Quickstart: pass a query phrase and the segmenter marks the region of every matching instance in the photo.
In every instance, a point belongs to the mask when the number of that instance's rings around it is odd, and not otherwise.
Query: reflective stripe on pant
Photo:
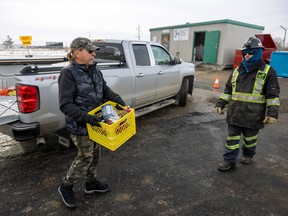
[[[224,160],[225,160],[231,163],[236,163],[236,160],[239,153],[239,145],[241,137],[241,133],[243,136],[243,140],[244,142],[242,147],[243,155],[250,157],[253,157],[255,153],[256,149],[257,139],[259,131],[259,129],[253,129],[241,127],[236,126],[228,124],[228,136],[226,142],[225,148],[225,152],[223,156]]]
[[[99,159],[100,151],[100,147],[98,143],[97,145],[94,141],[90,140],[88,136],[81,136],[71,135],[71,138],[78,150],[78,154],[77,156],[72,163],[65,178],[63,180],[64,185],[72,185],[76,180],[80,178],[84,178],[86,182],[89,182],[95,180],[96,176],[96,167]]]

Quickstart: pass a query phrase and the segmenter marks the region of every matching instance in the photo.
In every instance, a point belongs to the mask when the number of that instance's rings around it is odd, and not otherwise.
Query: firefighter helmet
[[[241,50],[243,51],[249,49],[256,48],[260,48],[264,49],[264,46],[263,46],[261,41],[258,38],[254,37],[250,37],[245,43],[243,46]]]

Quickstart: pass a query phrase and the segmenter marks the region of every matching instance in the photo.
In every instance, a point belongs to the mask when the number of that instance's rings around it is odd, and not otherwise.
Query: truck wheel
[[[183,79],[181,87],[178,93],[175,98],[176,100],[176,104],[180,106],[186,106],[188,93],[189,81],[188,79]]]

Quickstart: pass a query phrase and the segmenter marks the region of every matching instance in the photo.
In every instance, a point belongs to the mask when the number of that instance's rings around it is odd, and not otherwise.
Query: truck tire
[[[187,79],[183,79],[182,82],[181,87],[178,93],[175,98],[176,100],[176,104],[180,106],[186,106],[188,94],[189,80]]]

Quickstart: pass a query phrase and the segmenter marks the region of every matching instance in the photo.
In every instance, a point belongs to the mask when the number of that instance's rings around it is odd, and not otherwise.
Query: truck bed
[[[16,97],[14,96],[0,96],[0,125],[9,123],[19,120],[19,116],[18,107],[16,101]]]

